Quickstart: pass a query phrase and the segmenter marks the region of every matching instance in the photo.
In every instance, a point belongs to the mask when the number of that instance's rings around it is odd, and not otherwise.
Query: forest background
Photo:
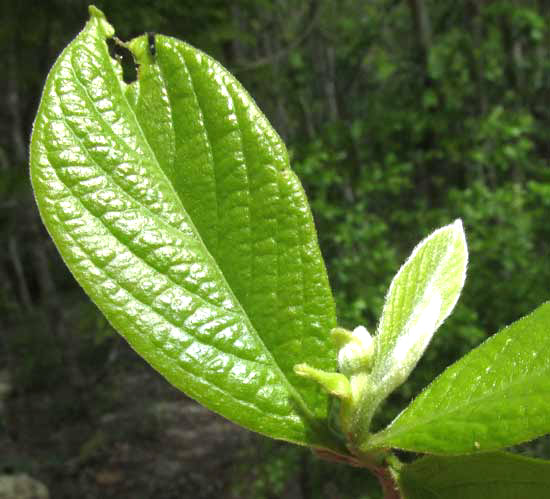
[[[496,331],[550,298],[550,3],[545,0],[312,0],[96,1],[124,41],[149,30],[181,38],[218,59],[243,83],[287,144],[293,166],[308,193],[342,326],[353,327],[361,323],[374,331],[389,281],[416,243],[434,229],[460,217],[464,222],[470,253],[468,276],[458,307],[439,332],[410,380],[392,397],[379,417],[379,425],[392,419],[406,403],[449,364]],[[81,0],[3,1],[0,41],[3,72],[0,82],[0,432],[0,474],[28,473],[49,486],[51,497],[220,498],[376,498],[376,483],[362,471],[321,463],[306,450],[250,434],[204,410],[173,389],[128,348],[89,301],[62,262],[39,219],[28,176],[28,143],[46,73],[64,46],[77,34],[87,19],[87,2]],[[526,454],[550,458],[548,438],[518,448]],[[121,52],[128,81],[136,76],[128,55]]]

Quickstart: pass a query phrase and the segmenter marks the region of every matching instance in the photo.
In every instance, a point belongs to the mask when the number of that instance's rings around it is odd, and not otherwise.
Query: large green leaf
[[[536,459],[527,458],[504,452],[463,456],[427,456],[401,468],[399,482],[405,499],[545,499],[549,498],[550,484],[550,462]]]
[[[441,454],[463,454],[496,450],[534,438],[550,432],[550,303],[545,303],[528,315],[497,333],[446,370],[384,430],[370,438],[364,449],[390,446],[414,451]]]
[[[334,306],[307,201],[300,183],[290,169],[285,146],[245,90],[223,67],[206,55],[177,39],[156,35],[154,50],[145,35],[128,44],[139,66],[138,81],[126,86],[118,62],[110,57],[106,41],[115,32],[99,10],[90,7],[91,20],[59,58],[48,76],[33,132],[31,151],[31,176],[40,213],[65,262],[83,288],[127,341],[173,384],[213,410],[253,430],[277,438],[322,447],[336,446],[322,423],[327,418],[327,395],[293,373],[293,365],[303,361],[321,369],[334,370],[336,357],[328,333],[335,324]]]
[[[455,306],[464,284],[468,257],[466,242],[461,220],[457,220],[452,224],[438,229],[418,244],[391,283],[385,302],[377,333],[374,366],[372,374],[375,384],[383,390],[380,396],[384,397],[405,381],[423,354],[433,335]]]

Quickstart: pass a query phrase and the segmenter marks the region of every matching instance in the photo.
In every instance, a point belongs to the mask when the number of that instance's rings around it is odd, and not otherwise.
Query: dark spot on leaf
[[[125,83],[129,84],[135,82],[137,79],[137,67],[132,54],[128,49],[124,47],[113,38],[109,38],[107,41],[110,56],[118,62],[122,66],[123,79]]]
[[[147,33],[148,42],[148,46],[150,54],[153,58],[156,56],[155,34],[156,33],[150,32]]]

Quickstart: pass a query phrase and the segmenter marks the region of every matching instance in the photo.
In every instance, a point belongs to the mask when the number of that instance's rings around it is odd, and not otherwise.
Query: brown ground
[[[72,365],[62,370],[63,376],[53,385],[23,391],[13,388],[5,401],[4,414],[0,409],[0,474],[25,473],[43,482],[49,489],[51,499],[108,499],[112,498],[155,499],[189,498],[198,499],[282,498],[293,499],[360,497],[352,489],[352,480],[356,481],[360,490],[377,490],[376,485],[362,472],[318,461],[308,450],[262,437],[235,425],[199,405],[172,387],[121,340],[116,342],[113,359],[99,369],[99,374]]]
[[[254,497],[262,487],[261,478],[255,470],[263,452],[285,452],[286,444],[273,443],[233,424],[199,405],[174,389],[124,344],[122,358],[96,386],[75,390],[70,383],[34,393],[18,393],[15,389],[7,399],[4,418],[7,432],[0,431],[0,463],[2,473],[25,472],[47,484],[52,499],[77,498],[212,498]],[[294,479],[280,485],[280,497],[302,498],[300,491]]]

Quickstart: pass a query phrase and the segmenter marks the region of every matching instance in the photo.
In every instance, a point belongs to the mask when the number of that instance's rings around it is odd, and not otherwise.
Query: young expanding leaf
[[[380,403],[398,386],[404,382],[423,354],[433,335],[455,306],[465,281],[468,253],[461,220],[457,220],[452,224],[438,229],[418,244],[394,278],[387,294],[376,336],[374,340],[363,326],[358,327],[352,332],[337,328],[331,333],[340,348],[338,356],[340,372],[349,378],[349,387],[347,391],[340,390],[340,427],[353,448],[360,448],[372,438],[369,432],[371,420]],[[324,382],[325,387],[335,395],[333,378],[330,386]],[[308,371],[302,369],[297,372],[307,375]]]
[[[541,460],[527,458],[505,452],[451,457],[447,456],[427,456],[403,467],[400,471],[399,484],[406,499],[486,499],[490,498],[511,499],[527,498],[532,499],[548,499],[550,487],[550,462]]]
[[[128,44],[138,63],[138,81],[126,86],[118,63],[109,56],[106,40],[115,33],[101,12],[91,6],[91,20],[58,59],[48,77],[33,132],[31,151],[32,180],[41,215],[63,258],[83,288],[127,341],[174,385],[225,417],[269,436],[321,447],[335,447],[333,439],[319,422],[327,418],[327,396],[293,372],[294,363],[305,362],[319,369],[335,370],[335,357],[329,333],[335,325],[334,306],[307,201],[299,181],[290,169],[285,146],[245,90],[223,67],[201,52],[171,37],[141,36]]]
[[[384,390],[379,396],[384,397],[405,381],[423,354],[433,335],[455,306],[465,281],[468,254],[465,237],[461,221],[457,220],[452,224],[437,230],[418,244],[391,283],[385,302],[377,333],[374,365],[372,376],[375,384]]]
[[[534,438],[550,432],[550,349],[550,303],[545,303],[528,315],[497,333],[450,367],[398,416],[388,428],[372,437],[364,449],[390,446],[414,451],[441,454],[462,454],[496,450]]]

